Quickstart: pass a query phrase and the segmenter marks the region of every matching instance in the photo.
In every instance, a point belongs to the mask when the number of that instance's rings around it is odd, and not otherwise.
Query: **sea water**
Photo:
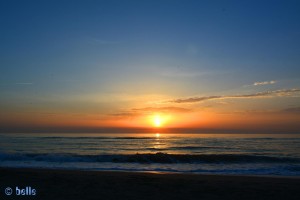
[[[69,133],[50,133],[22,134],[2,133],[0,136],[0,167],[44,168],[59,169],[104,170],[132,171],[169,172],[210,174],[263,175],[294,176],[300,176],[300,134],[204,134],[164,134],[160,133],[136,134],[102,134],[80,133],[73,134]]]

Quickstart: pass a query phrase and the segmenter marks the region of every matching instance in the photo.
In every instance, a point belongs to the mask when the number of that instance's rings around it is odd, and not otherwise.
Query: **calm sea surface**
[[[300,176],[300,135],[294,134],[161,134],[157,133],[141,134],[72,134],[68,133],[64,134],[42,134],[0,134],[0,167],[28,167],[69,169],[98,170],[143,171],[166,172],[194,173],[215,174],[234,174],[267,175]]]

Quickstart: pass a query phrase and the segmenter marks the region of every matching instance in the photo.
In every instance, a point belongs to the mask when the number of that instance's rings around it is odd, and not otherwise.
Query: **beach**
[[[38,199],[49,200],[70,199],[74,200],[85,199],[118,199],[122,200],[127,199],[139,200],[146,199],[203,199],[207,200],[220,199],[241,199],[245,200],[256,199],[272,200],[277,199],[300,199],[300,177],[282,177],[222,175],[207,175],[193,174],[171,173],[122,172],[108,171],[92,171],[72,170],[9,168],[0,168],[1,199]],[[36,190],[36,195],[26,196],[16,196],[15,191],[9,196],[5,195],[4,189],[8,187],[21,189],[28,187]]]

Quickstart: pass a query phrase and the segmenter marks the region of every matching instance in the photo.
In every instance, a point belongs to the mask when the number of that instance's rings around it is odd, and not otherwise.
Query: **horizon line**
[[[187,133],[212,134],[218,134],[222,133],[227,134],[247,134],[251,133],[256,134],[296,134],[294,133],[300,134],[300,130],[296,130],[264,129],[225,129],[201,128],[197,127],[193,128],[158,128],[150,127],[152,128],[144,127],[96,127],[98,128],[79,127],[75,128],[71,127],[39,127],[35,128],[29,127],[24,128],[18,127],[20,128],[0,128],[0,133],[100,133],[113,133],[111,134],[120,133],[179,133],[183,134]]]

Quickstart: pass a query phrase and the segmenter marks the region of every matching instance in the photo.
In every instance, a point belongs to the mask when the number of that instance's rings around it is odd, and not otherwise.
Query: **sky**
[[[155,0],[125,1],[60,0],[26,1],[5,0],[0,3],[0,131],[32,131],[101,130],[107,128],[167,128],[228,131],[269,132],[300,132],[300,2],[296,0],[272,0],[218,1],[214,0],[200,1]]]

